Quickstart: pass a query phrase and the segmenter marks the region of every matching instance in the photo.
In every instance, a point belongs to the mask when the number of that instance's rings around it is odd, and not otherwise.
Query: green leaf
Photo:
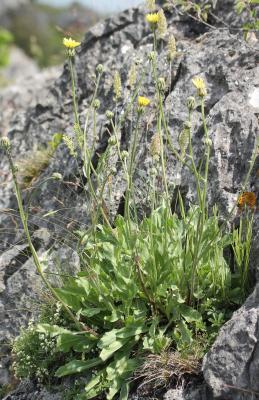
[[[181,342],[189,345],[192,341],[192,333],[188,328],[185,322],[184,321],[180,321],[176,328],[176,332],[177,330],[180,334],[180,340]]]
[[[102,349],[101,353],[100,354],[100,358],[104,361],[105,361],[110,358],[113,354],[124,346],[129,340],[130,339],[122,339],[118,340],[115,340],[111,343]]]
[[[127,400],[129,395],[129,383],[127,382],[125,383],[123,383],[123,385],[121,387],[119,400]]]
[[[85,308],[87,309],[83,309],[80,313],[80,314],[89,318],[90,318],[98,314],[102,311],[101,308]]]
[[[55,374],[56,377],[63,377],[69,375],[80,373],[87,370],[91,369],[99,365],[103,362],[100,358],[95,358],[88,360],[84,361],[80,360],[73,360],[58,369]]]
[[[100,372],[93,376],[92,377],[85,387],[85,394],[83,398],[84,399],[90,399],[94,397],[95,397],[102,392],[103,392],[103,388],[104,390],[102,383],[105,370],[101,370]]]
[[[201,320],[202,318],[201,314],[196,310],[193,308],[183,304],[179,306],[180,308],[180,312],[183,317],[186,321],[188,323],[193,322],[197,322]]]
[[[71,335],[71,331],[62,327],[56,326],[58,325],[42,324],[37,324],[36,329],[36,331],[41,333],[50,334],[51,336],[55,336],[66,333]]]
[[[68,352],[73,349],[73,350],[77,352],[81,352],[85,353],[90,351],[96,344],[98,339],[94,336],[86,332],[78,334],[79,333],[61,333],[58,338],[57,341],[57,348],[59,351]]]

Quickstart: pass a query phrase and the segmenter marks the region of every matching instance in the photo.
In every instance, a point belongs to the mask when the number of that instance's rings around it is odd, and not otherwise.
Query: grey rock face
[[[259,388],[259,347],[258,343],[259,337],[259,286],[257,285],[253,293],[244,304],[222,328],[214,344],[211,349],[205,357],[203,364],[203,371],[205,379],[212,389],[216,399],[222,399],[226,400],[231,399],[239,400],[248,399],[250,400],[258,398]]]
[[[218,203],[223,214],[227,214],[237,201],[237,195],[249,167],[248,162],[251,157],[258,134],[258,110],[255,100],[259,85],[259,74],[258,61],[254,45],[245,43],[241,34],[223,29],[216,29],[206,32],[204,26],[180,15],[168,13],[169,30],[176,38],[179,55],[173,63],[171,77],[165,97],[165,104],[168,114],[171,138],[176,147],[178,136],[187,117],[186,98],[195,93],[191,80],[196,75],[202,75],[208,85],[208,96],[206,102],[207,123],[212,141],[212,156],[210,170],[209,200],[211,205]],[[96,157],[103,152],[107,145],[107,122],[104,116],[105,111],[114,109],[112,81],[115,70],[119,70],[122,75],[124,102],[128,101],[130,93],[127,84],[127,75],[134,58],[146,61],[152,48],[152,36],[145,22],[143,9],[133,9],[96,25],[87,35],[75,59],[80,118],[83,126],[85,113],[94,89],[92,77],[97,64],[103,63],[106,77],[102,80],[100,94],[101,106],[98,117],[99,141],[96,147]],[[47,143],[55,132],[73,133],[73,122],[71,87],[68,66],[66,64],[62,75],[56,80],[56,73],[48,77],[38,78],[25,85],[25,91],[17,88],[7,89],[0,94],[0,114],[1,130],[4,134],[8,133],[13,145],[13,153],[16,161],[33,148]],[[214,394],[210,395],[207,388],[192,395],[187,393],[181,394],[184,399],[196,399],[209,400],[213,398],[232,399],[252,399],[252,391],[258,391],[258,311],[259,307],[258,288],[247,302],[222,329],[216,342],[204,361],[204,376]],[[62,144],[55,156],[41,176],[42,180],[54,172],[60,172],[63,176],[63,182],[48,181],[40,187],[33,200],[30,227],[32,232],[42,228],[47,234],[45,240],[34,235],[34,241],[41,255],[56,241],[63,243],[55,251],[62,256],[62,266],[69,257],[67,250],[70,246],[72,254],[75,243],[71,227],[87,225],[90,217],[88,198],[77,187],[79,175],[75,162]],[[19,332],[19,328],[25,324],[30,314],[12,313],[10,309],[24,307],[28,309],[38,296],[36,288],[41,286],[29,255],[20,265],[14,264],[24,251],[22,234],[19,230],[19,219],[16,213],[5,212],[0,217],[0,227],[9,229],[0,234],[0,245],[3,251],[0,267],[0,288],[1,340],[4,344]],[[138,163],[134,178],[138,207],[145,206],[151,160],[149,153],[149,142],[156,129],[154,122],[155,110],[151,107],[141,126],[141,138],[137,156]],[[194,184],[188,172],[172,156],[168,155],[168,178],[171,184],[172,197],[176,186],[190,202],[194,197]],[[9,170],[5,158],[0,154],[1,209],[16,209]],[[111,215],[115,215],[122,204],[125,187],[122,170],[115,155],[111,162],[117,171],[112,187],[111,202],[106,198]],[[193,136],[195,154],[198,161],[201,156],[203,133],[199,110],[195,110]],[[256,215],[252,263],[252,268],[259,270],[258,265],[259,242],[258,237],[259,220]],[[167,77],[166,49],[163,45],[159,51],[158,64],[160,77]],[[153,99],[154,85],[150,74],[145,74],[141,93]],[[121,148],[127,150],[130,140],[129,125],[131,121],[127,118],[121,130]],[[259,168],[258,160],[249,183],[249,189],[258,191],[258,178],[255,171]],[[230,2],[218,1],[219,10],[230,20],[231,13],[227,6]],[[7,382],[7,362],[2,368],[2,382]],[[39,392],[33,394],[27,389],[29,399],[41,399]],[[58,208],[60,213],[47,217],[43,216]],[[76,258],[68,267],[74,271],[74,264],[78,265]],[[118,103],[118,112],[122,110],[123,104]],[[93,138],[89,128],[89,144]],[[238,391],[225,385],[239,387]],[[20,399],[24,397],[9,397],[9,399]],[[50,267],[57,266],[54,260]]]

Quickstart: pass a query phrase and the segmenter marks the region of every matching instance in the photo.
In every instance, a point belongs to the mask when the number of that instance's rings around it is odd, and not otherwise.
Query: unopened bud
[[[108,120],[112,120],[114,116],[114,113],[113,112],[108,110],[107,112],[106,110],[106,116]]]
[[[187,106],[189,110],[189,111],[193,111],[194,110],[196,106],[196,102],[194,97],[193,96],[189,96],[191,97],[188,97],[187,102]]]
[[[52,178],[55,180],[62,180],[63,179],[62,175],[58,172],[54,172],[52,175]]]
[[[153,61],[156,60],[157,53],[155,51],[151,51],[148,56],[149,61]]]
[[[1,138],[0,141],[0,146],[5,150],[9,150],[11,146],[11,143],[8,137],[6,136],[5,136]]]
[[[161,77],[161,78],[158,79],[158,90],[162,93],[164,93],[166,88],[166,86],[165,79]]]
[[[104,66],[102,64],[98,64],[96,68],[97,73],[102,74],[104,70]]]
[[[121,156],[122,160],[126,160],[128,158],[129,154],[128,152],[124,150],[124,151],[121,152]]]
[[[95,99],[93,103],[93,107],[96,109],[99,109],[100,107],[100,100],[99,99]]]
[[[112,137],[111,135],[108,141],[109,145],[113,146],[117,144],[117,141],[116,136],[112,135]]]

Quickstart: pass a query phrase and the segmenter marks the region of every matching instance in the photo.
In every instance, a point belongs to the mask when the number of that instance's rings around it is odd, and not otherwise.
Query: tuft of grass
[[[17,167],[17,177],[19,183],[23,189],[31,187],[34,183],[49,165],[50,161],[62,139],[63,135],[59,134],[55,134],[52,140],[48,143],[46,147],[39,148],[33,151],[28,152],[27,156],[17,161],[16,165]]]

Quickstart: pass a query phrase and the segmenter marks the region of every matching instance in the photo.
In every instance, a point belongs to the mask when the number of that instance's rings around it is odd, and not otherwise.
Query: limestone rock
[[[195,93],[191,80],[196,75],[200,75],[205,79],[208,89],[206,104],[207,123],[212,141],[212,153],[208,193],[211,206],[218,202],[222,214],[226,215],[235,204],[259,133],[258,120],[258,110],[255,104],[259,82],[259,71],[256,50],[257,42],[253,44],[244,42],[241,31],[215,28],[211,30],[194,20],[175,12],[167,13],[169,30],[176,36],[178,57],[174,60],[164,99],[168,115],[171,139],[177,148],[177,139],[187,116],[186,98]],[[121,73],[123,85],[124,103],[128,101],[130,93],[127,83],[127,75],[133,60],[146,61],[152,48],[152,35],[145,21],[143,8],[130,10],[100,23],[88,32],[75,58],[75,64],[78,93],[80,120],[83,126],[86,109],[94,92],[93,77],[97,64],[104,64],[105,76],[101,83],[100,94],[101,105],[97,119],[99,140],[95,149],[94,161],[98,162],[98,154],[102,154],[107,145],[108,137],[106,128],[110,126],[104,116],[106,110],[113,110],[112,78],[116,69]],[[14,158],[18,160],[35,147],[46,144],[56,132],[73,134],[73,119],[71,89],[68,67],[66,63],[62,74],[57,80],[55,74],[48,79],[39,77],[25,86],[25,91],[9,88],[0,94],[0,111],[1,131],[8,134],[12,142]],[[239,400],[252,398],[251,390],[258,391],[258,325],[259,321],[258,287],[245,304],[222,329],[219,336],[204,362],[204,377],[210,387],[201,392],[200,399],[209,400],[216,398]],[[46,229],[57,244],[63,240],[73,249],[74,241],[72,232],[74,227],[88,225],[91,215],[88,196],[77,186],[79,175],[76,162],[69,155],[64,145],[61,145],[54,158],[41,176],[41,180],[57,172],[62,174],[62,181],[47,180],[36,192],[33,200],[30,221],[31,230]],[[17,321],[13,324],[12,315],[6,311],[20,304],[20,298],[28,308],[29,297],[37,297],[32,282],[37,282],[37,276],[29,258],[2,285],[0,296],[0,306],[6,328],[4,334],[12,337],[26,321],[26,315],[16,315]],[[9,170],[5,158],[0,154],[1,186],[0,208],[7,210],[0,218],[0,227],[11,229],[0,234],[2,251],[9,251],[11,245],[23,244],[17,213],[6,212],[16,207]],[[149,152],[149,142],[156,128],[153,122],[155,111],[151,104],[149,113],[141,125],[141,137],[137,155],[138,164],[134,178],[138,208],[145,207],[151,159]],[[170,155],[167,170],[172,200],[176,189],[180,190],[188,201],[192,201],[195,195],[194,184],[188,172]],[[111,215],[115,216],[122,205],[125,188],[122,170],[115,156],[111,161],[111,167],[115,167],[117,172],[112,185],[111,203],[107,200]],[[203,142],[203,132],[199,109],[194,112],[193,136],[195,157],[199,161]],[[258,236],[259,219],[256,213],[254,239],[251,268],[259,271],[258,264],[259,241]],[[131,117],[127,117],[121,131],[121,147],[126,150],[129,146]],[[159,75],[167,78],[166,48],[164,44],[159,51],[158,61]],[[141,91],[152,100],[154,93],[154,83],[150,74],[145,74]],[[233,2],[220,0],[217,4],[218,12],[231,20]],[[259,184],[256,172],[259,168],[258,159],[247,188],[258,193]],[[41,255],[48,249],[48,245],[41,242],[38,248]],[[90,144],[93,136],[90,125],[88,139]],[[239,386],[239,392],[225,385]],[[122,112],[123,104],[118,102],[118,112]],[[189,394],[183,393],[184,399],[193,399]],[[39,394],[33,396],[30,391],[31,399],[40,399]],[[10,395],[8,399],[23,399]],[[0,267],[0,273],[6,277],[5,273]],[[58,208],[60,213],[51,215]]]

